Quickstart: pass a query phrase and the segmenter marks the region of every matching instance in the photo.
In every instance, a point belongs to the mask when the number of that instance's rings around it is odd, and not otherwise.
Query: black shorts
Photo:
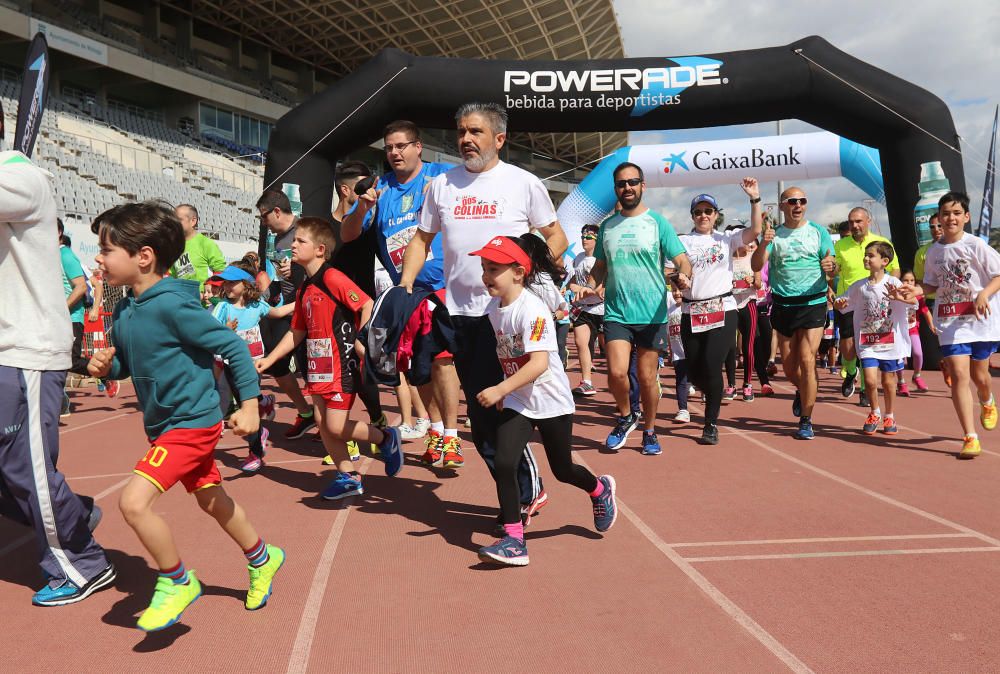
[[[603,322],[604,318],[603,314],[595,314],[584,311],[580,311],[576,318],[572,321],[572,327],[575,328],[581,325],[588,325],[594,333],[599,333],[603,331]]]
[[[820,329],[825,327],[827,320],[827,307],[825,302],[813,305],[797,305],[791,306],[774,303],[771,312],[771,322],[773,329],[783,336],[791,338],[797,330]]]
[[[667,348],[667,324],[656,324],[636,325],[605,321],[604,326],[605,341],[624,340],[638,347],[646,350],[663,351]]]
[[[836,310],[834,314],[836,325],[839,331],[839,338],[843,339],[854,338],[854,331],[853,318],[854,312],[842,313]]]
[[[263,317],[259,324],[262,340],[266,353],[270,353],[291,329],[291,317],[275,318]],[[296,365],[296,372],[305,373],[305,340],[301,345],[289,355],[274,362],[264,373],[273,377],[281,377],[287,375],[291,372],[291,365],[294,357]]]

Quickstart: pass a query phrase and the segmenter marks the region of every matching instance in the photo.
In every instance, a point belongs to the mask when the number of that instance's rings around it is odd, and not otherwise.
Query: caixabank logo
[[[628,68],[593,70],[507,70],[504,74],[504,92],[507,109],[555,110],[561,112],[592,109],[613,110],[629,110],[632,117],[639,117],[663,106],[681,104],[681,93],[692,87],[708,87],[726,85],[729,81],[722,73],[723,62],[705,57],[677,57],[665,60],[675,65],[640,69]]]

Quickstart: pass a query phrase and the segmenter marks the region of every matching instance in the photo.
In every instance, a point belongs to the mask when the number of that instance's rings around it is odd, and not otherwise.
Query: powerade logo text
[[[661,106],[680,104],[682,92],[690,87],[727,85],[729,80],[721,75],[722,62],[702,57],[680,57],[668,60],[678,65],[669,67],[640,69],[632,68],[597,70],[509,70],[504,72],[504,90],[507,109],[552,109],[561,112],[579,109],[630,110],[632,116],[641,116]],[[572,97],[573,93],[588,94]]]

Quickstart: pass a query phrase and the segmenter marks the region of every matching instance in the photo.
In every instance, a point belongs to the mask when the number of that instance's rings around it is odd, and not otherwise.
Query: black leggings
[[[689,388],[688,360],[684,359],[673,361],[675,376],[676,395],[679,410],[688,410]]]
[[[552,473],[559,481],[571,484],[589,493],[596,489],[597,479],[590,471],[572,462],[571,445],[573,415],[569,414],[545,419],[534,419],[526,417],[512,410],[502,410],[497,431],[497,446],[495,458],[495,473],[498,498],[504,524],[515,524],[521,522],[520,515],[521,493],[518,477],[518,467],[522,459],[525,447],[534,429],[538,429]]]
[[[684,314],[682,318],[681,333],[690,379],[703,393],[705,400],[705,425],[716,424],[718,419],[723,390],[722,368],[728,351],[735,338],[737,319],[737,310],[730,310],[725,313],[725,321],[722,327],[698,333],[692,333],[690,314]]]
[[[767,370],[770,358],[770,352],[773,330],[771,324],[770,317],[766,309],[759,306],[757,308],[757,333],[754,350],[755,370],[762,385],[769,384],[769,376]]]
[[[757,328],[757,311],[756,302],[752,300],[744,307],[737,310],[737,329],[741,337],[743,362],[743,386],[751,383],[754,369],[754,350]],[[735,338],[726,357],[725,363],[728,385],[735,388],[736,382],[736,357],[737,349]]]

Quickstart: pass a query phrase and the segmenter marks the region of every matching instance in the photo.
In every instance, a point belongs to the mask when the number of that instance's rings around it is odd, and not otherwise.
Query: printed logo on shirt
[[[413,194],[406,194],[402,196],[400,203],[401,210],[404,212],[410,211],[413,205],[414,199]]]
[[[537,317],[533,323],[530,334],[529,341],[536,342],[540,341],[545,334],[546,328],[546,323],[544,317]]]
[[[452,214],[455,220],[492,220],[500,218],[503,213],[503,203],[499,200],[488,201],[473,195],[466,195],[458,198]]]
[[[359,297],[354,291],[349,291],[348,294],[349,299],[353,302],[358,302],[360,298]]]
[[[715,264],[723,262],[726,258],[722,243],[715,241],[712,245],[697,251],[689,251],[689,256],[693,269],[703,269]]]
[[[184,252],[173,266],[176,271],[175,278],[183,279],[193,277],[195,273],[194,265],[190,258],[190,255],[186,252]]]

